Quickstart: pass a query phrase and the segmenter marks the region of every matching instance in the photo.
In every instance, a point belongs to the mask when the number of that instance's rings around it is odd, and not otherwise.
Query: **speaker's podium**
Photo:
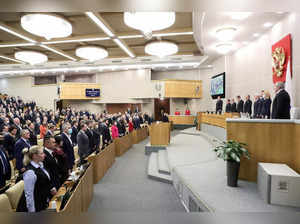
[[[168,145],[169,145],[170,141],[170,131],[171,127],[169,122],[155,122],[149,127],[150,143],[148,143],[145,147],[145,154],[148,155],[152,152],[156,152],[159,150],[165,150]]]

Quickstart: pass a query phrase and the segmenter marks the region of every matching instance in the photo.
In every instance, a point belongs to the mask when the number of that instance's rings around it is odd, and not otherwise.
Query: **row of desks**
[[[115,140],[103,150],[96,154],[94,153],[90,155],[87,159],[90,163],[90,165],[87,169],[77,185],[68,201],[65,206],[63,210],[60,210],[61,201],[56,199],[62,198],[60,197],[66,193],[66,187],[61,187],[58,191],[57,195],[55,195],[49,205],[49,210],[54,199],[56,202],[57,212],[64,213],[78,213],[87,211],[91,202],[93,195],[93,185],[99,182],[104,176],[108,170],[113,164],[116,156],[120,156],[132,147],[133,144],[136,144],[142,141],[148,137],[148,126],[140,129],[135,130],[129,134]],[[66,185],[71,183],[69,181]]]

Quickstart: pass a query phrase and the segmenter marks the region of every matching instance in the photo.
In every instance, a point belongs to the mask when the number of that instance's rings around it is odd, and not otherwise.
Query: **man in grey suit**
[[[80,163],[82,164],[84,163],[84,159],[90,154],[89,139],[85,132],[86,132],[87,128],[87,127],[86,123],[81,123],[80,126],[80,130],[77,135],[78,152],[80,159]]]

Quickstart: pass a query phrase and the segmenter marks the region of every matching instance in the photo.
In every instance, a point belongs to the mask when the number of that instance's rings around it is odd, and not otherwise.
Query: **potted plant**
[[[222,159],[227,162],[227,185],[233,187],[237,187],[238,175],[239,175],[240,161],[241,157],[243,156],[248,159],[250,159],[250,156],[248,151],[243,147],[247,145],[245,143],[241,143],[233,140],[229,140],[222,142],[222,144],[218,146],[213,149],[216,153],[217,157]]]

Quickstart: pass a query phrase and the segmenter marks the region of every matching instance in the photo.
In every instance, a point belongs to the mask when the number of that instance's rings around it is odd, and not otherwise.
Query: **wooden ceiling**
[[[110,38],[92,21],[83,13],[56,13],[71,22],[73,29],[72,35],[66,38],[51,39],[49,42],[45,39],[33,35],[23,30],[20,24],[20,17],[26,13],[0,13],[0,25],[5,26],[36,41],[38,43],[33,46],[22,46],[29,43],[29,42],[0,29],[0,56],[2,56],[14,59],[14,53],[19,50],[35,50],[45,53],[48,57],[49,62],[58,61],[64,61],[73,59],[76,61],[82,60],[75,55],[75,49],[80,46],[91,45],[95,45],[106,48],[109,54],[109,58],[120,58],[129,57],[127,53],[123,50]],[[160,34],[162,40],[168,40],[176,43],[179,47],[178,55],[191,55],[198,52],[198,48],[193,37],[192,30],[192,12],[185,12],[183,13],[176,13],[176,22],[170,27],[164,30],[153,32],[153,34]],[[138,57],[146,56],[144,48],[147,43],[156,39],[154,36],[151,40],[146,40],[143,36],[132,38],[129,36],[137,35],[141,35],[140,31],[132,29],[126,25],[123,20],[123,13],[117,12],[107,12],[103,13],[95,13],[98,15],[109,25],[114,32],[116,37],[124,42],[133,53]],[[4,64],[17,63],[6,59],[0,57],[0,64]],[[101,38],[105,40],[88,41],[84,40],[78,41],[85,38]],[[52,41],[63,41],[75,41],[70,43],[61,43],[51,44]],[[18,46],[3,47],[9,44],[21,44]],[[51,51],[40,45],[51,47]],[[173,36],[168,35],[171,33],[178,33]]]

